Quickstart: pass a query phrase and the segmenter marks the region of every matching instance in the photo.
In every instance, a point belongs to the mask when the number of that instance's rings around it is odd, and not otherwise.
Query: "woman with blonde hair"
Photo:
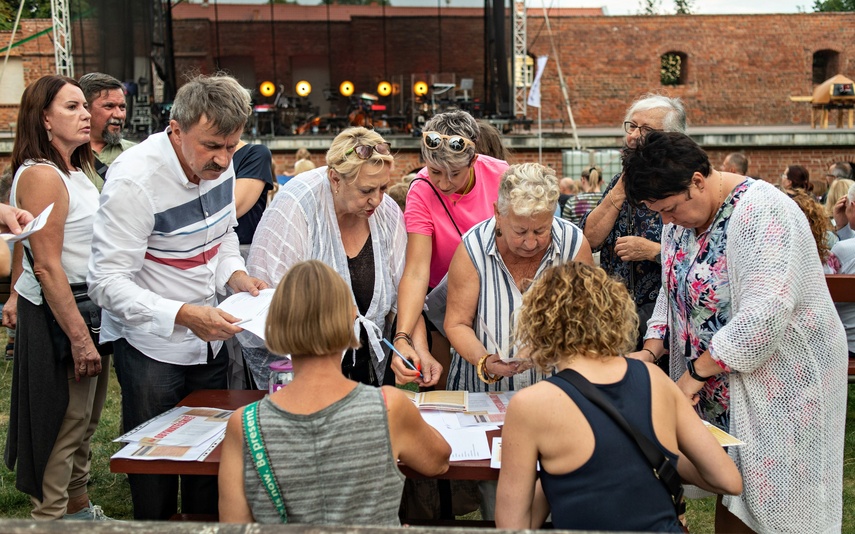
[[[221,522],[249,523],[344,524],[352,525],[399,526],[398,511],[405,478],[396,465],[399,460],[428,477],[446,472],[451,448],[436,430],[426,424],[410,400],[394,387],[372,388],[345,378],[340,371],[341,354],[360,345],[353,330],[353,319],[357,312],[353,303],[351,287],[330,266],[315,260],[296,263],[280,281],[271,304],[265,328],[267,348],[275,354],[292,356],[294,380],[270,396],[237,411],[229,419],[219,471],[219,518]]]
[[[570,370],[591,383],[637,431],[646,437],[676,467],[682,479],[718,493],[740,494],[742,480],[733,462],[702,423],[681,391],[654,365],[621,356],[634,348],[638,318],[626,287],[600,269],[576,261],[546,269],[525,295],[516,325],[516,341],[530,351],[532,361],[542,372],[560,371],[557,375],[516,393],[509,405],[503,430],[501,471],[499,479],[496,526],[503,529],[538,529],[550,511],[556,529],[683,532],[669,490],[655,474],[637,442],[563,376]]]
[[[391,358],[380,340],[390,336],[397,303],[397,290],[404,268],[404,255],[407,243],[403,217],[399,208],[385,193],[394,161],[389,145],[377,132],[359,126],[342,131],[333,141],[326,155],[327,165],[302,174],[300,180],[292,180],[283,185],[259,223],[247,261],[248,272],[274,287],[295,263],[312,259],[323,261],[341,275],[351,288],[358,311],[355,321],[362,347],[351,351],[340,362],[346,377],[368,384],[379,385],[394,383],[394,373],[387,372]],[[269,363],[276,359],[262,347],[261,339],[242,332],[239,339],[246,350],[245,357],[258,386],[266,384]]]

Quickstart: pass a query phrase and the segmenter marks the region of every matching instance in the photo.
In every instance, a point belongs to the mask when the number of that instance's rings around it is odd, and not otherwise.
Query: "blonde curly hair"
[[[515,338],[520,346],[529,349],[533,363],[544,373],[552,372],[561,362],[568,363],[580,355],[597,358],[619,355],[632,350],[636,341],[638,319],[634,304],[625,286],[619,281],[609,277],[603,269],[574,261],[546,269],[525,294],[516,321]]]

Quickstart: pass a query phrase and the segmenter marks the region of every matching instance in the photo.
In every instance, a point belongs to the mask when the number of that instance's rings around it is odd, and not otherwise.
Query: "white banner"
[[[541,84],[541,78],[549,56],[544,56],[537,57],[537,68],[534,80],[530,89],[527,101],[528,106],[539,108],[541,107],[541,92],[540,88]]]

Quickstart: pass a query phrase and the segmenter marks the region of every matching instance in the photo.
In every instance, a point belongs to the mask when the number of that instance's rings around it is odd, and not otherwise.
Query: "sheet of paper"
[[[216,307],[240,319],[239,326],[248,331],[263,339],[265,338],[265,329],[266,319],[275,289],[269,288],[260,291],[258,296],[253,297],[250,293],[246,292],[237,293],[227,298]]]
[[[147,445],[136,442],[130,443],[111,457],[118,459],[153,460],[198,461],[202,461],[224,440],[225,426],[220,433],[194,447],[181,446]]]
[[[502,437],[494,437],[492,441],[491,460],[490,467],[494,469],[501,469]]]
[[[18,235],[10,233],[4,233],[0,235],[6,242],[16,242],[25,239],[30,235],[40,230],[44,227],[53,208],[54,204],[53,203],[49,205],[37,216],[29,223],[22,228],[22,232]]]
[[[485,431],[481,429],[475,430],[459,429],[461,430],[446,430],[439,431],[451,447],[452,451],[450,461],[473,460],[490,459],[490,450]]]
[[[722,447],[745,445],[745,442],[744,442],[706,421],[702,421],[704,424],[713,435]]]
[[[129,432],[113,440],[119,442],[137,443],[141,445],[154,446],[194,447],[206,442],[215,436],[224,432],[227,421],[232,411],[213,408],[190,407],[183,406],[172,409],[146,422]]]

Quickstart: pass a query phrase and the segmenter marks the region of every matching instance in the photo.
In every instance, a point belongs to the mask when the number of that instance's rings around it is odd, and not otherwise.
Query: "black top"
[[[670,495],[662,482],[657,478],[637,442],[626,434],[613,419],[585,397],[573,386],[561,378],[553,377],[546,379],[568,394],[589,422],[595,436],[595,447],[592,457],[578,469],[566,474],[551,474],[542,468],[541,477],[544,493],[550,505],[555,528],[577,530],[672,532],[682,532]],[[611,402],[630,424],[647,437],[676,465],[676,455],[664,448],[655,436],[652,419],[650,377],[645,365],[639,361],[627,358],[627,371],[624,378],[614,384],[594,385]]]
[[[240,244],[251,244],[254,233],[260,221],[267,204],[267,192],[273,188],[273,178],[271,166],[272,156],[270,151],[265,145],[247,144],[235,152],[233,159],[233,163],[237,179],[249,178],[263,181],[265,185],[261,194],[254,205],[243,216],[238,219],[238,225],[236,231]]]
[[[369,308],[373,297],[375,283],[373,245],[370,233],[365,244],[355,258],[348,258],[348,264],[352,290],[356,304],[360,314],[365,315]],[[394,374],[388,371],[378,379],[375,373],[368,338],[364,328],[360,328],[360,348],[356,350],[355,364],[352,351],[347,351],[342,360],[342,371],[345,376],[353,380],[374,386],[394,384]],[[387,357],[387,370],[391,359]]]

